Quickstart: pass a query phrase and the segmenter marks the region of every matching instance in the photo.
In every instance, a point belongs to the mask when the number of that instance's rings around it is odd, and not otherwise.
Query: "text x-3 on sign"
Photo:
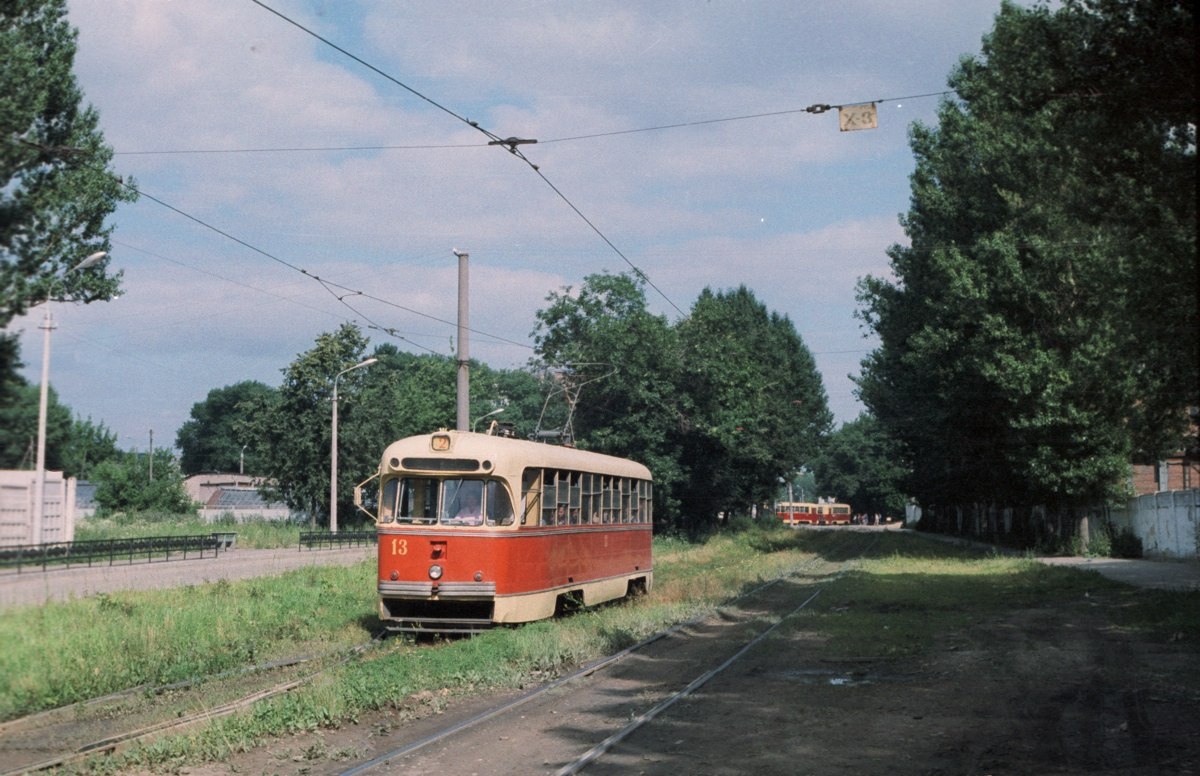
[[[871,129],[877,128],[877,113],[875,103],[841,106],[838,110],[839,120],[840,131],[849,131]]]

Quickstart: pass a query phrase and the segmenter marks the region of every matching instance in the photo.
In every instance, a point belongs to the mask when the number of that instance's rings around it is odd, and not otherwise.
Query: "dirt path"
[[[692,695],[672,707],[582,771],[587,774],[691,775],[910,774],[917,776],[1009,774],[1117,774],[1139,776],[1200,773],[1200,739],[1194,732],[1200,713],[1200,653],[1183,639],[1160,643],[1114,623],[1131,592],[1092,592],[1064,605],[1021,607],[996,617],[978,617],[920,658],[892,659],[875,655],[831,655],[801,616],[792,616],[773,634]],[[778,584],[766,595],[722,612],[610,670],[560,690],[455,738],[369,771],[388,774],[553,774],[676,688],[722,662],[752,635],[795,609],[822,581],[814,578]],[[394,713],[373,715],[354,726],[281,740],[229,762],[189,771],[194,776],[245,774],[334,775],[499,703],[500,696],[463,700],[426,699],[441,706],[437,715],[401,724]],[[823,606],[854,605],[818,598]],[[887,628],[887,612],[879,612],[880,628]]]

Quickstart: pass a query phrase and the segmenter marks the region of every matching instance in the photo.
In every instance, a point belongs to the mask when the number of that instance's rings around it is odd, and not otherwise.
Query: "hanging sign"
[[[841,106],[838,109],[839,119],[839,127],[841,131],[850,131],[872,129],[877,128],[877,114],[875,102],[865,104]]]

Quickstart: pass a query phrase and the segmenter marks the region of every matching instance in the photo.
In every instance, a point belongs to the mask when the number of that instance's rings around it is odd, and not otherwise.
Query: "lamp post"
[[[488,417],[499,414],[503,412],[505,408],[502,407],[487,413],[481,416],[475,420],[472,426],[472,432],[476,429],[480,421]]]
[[[331,435],[331,463],[330,486],[330,533],[337,533],[337,476],[338,454],[338,381],[342,375],[359,368],[366,367],[377,362],[377,358],[372,357],[344,369],[336,374],[333,383]]]
[[[46,431],[48,404],[48,390],[51,332],[55,328],[50,305],[53,286],[53,281],[46,297],[43,321],[39,328],[44,330],[43,345],[43,353],[39,402],[37,449],[36,453],[34,499],[31,527],[33,544],[41,544],[45,491],[45,465]],[[99,251],[90,255],[68,270],[68,273],[89,268],[108,256],[107,251]]]

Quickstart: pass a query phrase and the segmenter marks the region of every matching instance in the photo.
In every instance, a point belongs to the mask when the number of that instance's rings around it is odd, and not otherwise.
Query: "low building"
[[[193,501],[199,505],[198,515],[207,522],[212,523],[225,518],[230,518],[239,523],[256,520],[288,521],[293,519],[294,515],[288,506],[282,502],[271,502],[261,497],[260,488],[263,483],[262,479],[239,474],[215,473],[203,473],[188,477],[185,481],[185,489]]]

